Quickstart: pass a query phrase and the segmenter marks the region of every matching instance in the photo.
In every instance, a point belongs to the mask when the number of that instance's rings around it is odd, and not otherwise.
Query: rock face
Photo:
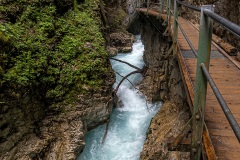
[[[134,34],[130,34],[135,32],[130,33],[126,31],[126,27],[127,29],[131,23],[136,16],[136,12],[134,12],[133,7],[133,1],[131,0],[115,0],[111,1],[105,1],[106,5],[105,8],[107,13],[105,16],[108,23],[108,44],[108,52],[110,56],[112,56],[116,54],[116,49],[118,51],[117,52],[126,53],[131,52],[134,39]]]
[[[170,49],[171,43],[167,36],[160,34],[163,33],[165,28],[164,27],[156,29],[150,22],[157,24],[162,24],[154,18],[149,17],[151,20],[147,22],[143,20],[142,29],[142,39],[145,46],[144,57],[145,64],[147,65],[147,70],[142,84],[141,89],[147,96],[150,101],[162,100],[160,101],[170,100],[175,103],[179,106],[186,106],[186,99],[185,101],[186,96],[184,92],[183,84],[178,66],[177,60],[175,56]]]
[[[119,51],[118,52],[124,53],[131,52],[132,48],[132,46],[134,39],[134,35],[130,34],[131,33],[116,32],[115,33],[111,33],[110,36],[110,46],[115,48]]]
[[[148,130],[147,140],[146,141],[141,155],[141,159],[143,160],[147,160],[152,159],[152,160],[163,159],[171,159],[170,156],[171,152],[168,151],[167,140],[168,138],[175,137],[179,134],[185,125],[189,118],[189,113],[184,110],[180,108],[173,103],[168,101],[165,101],[165,102],[161,109],[159,113],[152,119],[151,124]],[[187,159],[189,159],[188,154]],[[181,158],[177,158],[175,159],[179,159]]]
[[[19,108],[12,106],[5,106],[1,108],[1,129],[0,136],[1,140],[0,147],[0,159],[7,160],[20,159],[18,160],[37,159],[51,159],[58,160],[75,159],[79,152],[83,150],[85,144],[84,141],[84,136],[87,130],[92,128],[104,122],[108,119],[113,107],[113,102],[111,94],[111,88],[115,78],[112,76],[106,81],[106,85],[102,88],[101,92],[93,92],[91,93],[78,95],[78,99],[75,104],[64,106],[56,106],[61,108],[61,113],[57,108],[55,114],[54,111],[44,111],[41,104],[31,104],[33,105],[26,104],[25,106],[19,105]]]
[[[171,45],[167,36],[161,35],[164,31],[165,27],[155,28],[151,23],[158,24],[162,24],[161,20],[157,19],[153,17],[149,16],[146,21],[142,19],[142,39],[145,46],[144,59],[147,68],[142,84],[140,88],[143,93],[147,96],[149,101],[164,101],[164,104],[157,115],[153,118],[148,131],[147,138],[143,150],[141,154],[141,159],[160,159],[169,158],[170,153],[167,148],[166,140],[170,137],[176,137],[189,118],[188,105],[187,105],[185,92],[183,84],[178,66],[177,60],[170,49]]]
[[[240,1],[238,0],[204,0],[200,2],[202,3],[196,3],[199,1],[195,0],[188,0],[184,1],[187,2],[189,4],[198,5],[202,5],[207,4],[205,5],[214,4],[215,6],[214,12],[232,22],[238,25],[240,25],[240,21],[239,17],[240,11]],[[228,43],[237,48],[239,53],[240,51],[240,42],[239,38],[226,29],[220,24],[216,22],[214,22],[213,29],[214,34],[215,34],[221,38],[223,43]],[[196,12],[192,12],[192,10],[182,7],[182,15],[186,17],[184,18],[189,18],[194,21],[192,22],[194,23],[200,23],[200,14]],[[223,49],[225,47],[220,44],[220,45]]]
[[[81,12],[73,13],[73,17],[63,18],[69,16],[73,12],[74,0],[63,0],[59,1],[51,0],[33,1],[9,0],[0,2],[0,44],[1,48],[0,55],[0,160],[30,160],[34,159],[67,160],[73,160],[83,149],[85,144],[84,139],[85,133],[89,130],[104,122],[108,119],[113,107],[112,86],[115,81],[114,73],[111,68],[107,53],[104,47],[104,40],[99,30],[100,26],[92,23],[96,21],[100,21],[98,1],[92,0],[83,6],[79,6],[84,1],[77,1],[77,2],[79,9],[88,9],[86,13]],[[13,39],[16,44],[24,43],[24,50],[29,55],[28,59],[24,59],[25,64],[23,67],[27,66],[29,70],[20,69],[20,76],[26,71],[28,75],[19,80],[29,80],[24,87],[19,87],[20,84],[12,81],[6,82],[5,74],[11,69],[15,73],[12,68],[18,63],[23,50],[20,50],[22,45],[16,45],[19,47],[13,47],[13,42],[11,38],[16,38],[10,34],[16,23],[20,29],[25,29],[30,32],[24,32],[20,34],[16,34],[21,40]],[[57,33],[57,28],[51,29],[51,24],[63,26],[68,24],[76,14],[80,20],[79,27],[71,32],[67,37],[67,47],[63,47],[56,52],[57,45],[69,31],[70,25],[64,30],[64,34],[58,32],[56,40],[53,36]],[[60,100],[54,97],[47,99],[43,88],[50,89],[54,86],[49,83],[43,86],[43,83],[51,79],[56,88],[58,80],[62,80],[64,87],[53,93],[59,93],[66,88],[69,89]],[[85,19],[92,25],[91,34],[84,35],[79,34],[74,38],[82,37],[82,40],[74,39],[73,35],[80,28],[89,27],[89,24],[83,23]],[[67,48],[70,57],[64,57],[68,60],[60,62],[61,56],[53,58],[49,55],[54,55]],[[40,32],[41,38],[34,34],[43,29],[39,29],[42,25],[46,27],[47,34]],[[35,68],[28,64],[36,64],[40,61],[47,60],[45,65],[40,64],[38,69]],[[59,76],[53,71],[61,72],[65,69],[69,69],[64,72],[69,81],[64,78],[64,73]],[[32,36],[26,36],[26,39],[21,39],[21,34],[30,33]],[[83,56],[81,60],[78,56],[74,57],[74,51]],[[73,44],[71,40],[83,42],[79,45]],[[27,77],[32,73],[36,73],[39,77],[32,76],[31,78]],[[85,82],[75,83],[78,78],[85,80]],[[8,58],[4,57],[9,50],[14,52],[14,54],[7,54]],[[88,77],[93,84],[85,83]],[[49,45],[49,41],[52,45],[46,50],[43,48]],[[36,81],[41,85],[36,87],[33,82]],[[41,53],[47,54],[48,58],[44,58]],[[57,67],[53,70],[49,70],[51,66]],[[83,73],[84,70],[88,70],[90,74]],[[26,20],[22,23],[17,22],[22,19]],[[86,65],[86,59],[92,61]],[[15,60],[10,62],[6,61],[11,58]],[[31,22],[31,26],[28,26],[26,22]],[[4,25],[12,26],[4,29]],[[26,28],[22,27],[21,24],[26,24]],[[38,19],[48,17],[43,21]],[[33,37],[35,41],[28,41]],[[96,75],[100,72],[101,78]],[[28,50],[29,45],[33,50]],[[71,27],[77,24],[71,23]],[[37,46],[31,45],[37,42]],[[96,48],[96,54],[92,54]],[[51,54],[45,53],[51,50]],[[94,16],[89,13],[95,12]],[[28,16],[28,9],[31,15]],[[44,77],[43,81],[38,80]],[[91,37],[87,41],[84,39]],[[42,59],[37,59],[39,55]],[[61,15],[65,13],[69,13],[62,16]],[[94,68],[91,64],[95,64]],[[50,12],[54,14],[49,15]],[[98,80],[92,81],[96,78]],[[106,72],[102,71],[103,68]],[[45,16],[42,16],[43,12]],[[2,81],[3,77],[5,81]]]
[[[215,3],[214,3],[216,7],[214,12],[229,20],[234,23],[238,25],[240,25],[240,20],[239,16],[240,12],[240,1],[238,0],[230,0],[232,1],[226,0],[219,0]],[[240,42],[239,38],[234,35],[219,24],[218,23],[214,23],[214,32],[219,36],[225,41],[229,43],[238,48],[238,51],[240,51]]]

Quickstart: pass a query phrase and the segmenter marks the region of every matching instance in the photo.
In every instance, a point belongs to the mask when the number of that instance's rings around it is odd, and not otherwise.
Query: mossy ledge
[[[108,76],[110,68],[107,62],[107,53],[104,46],[105,42],[101,32],[101,22],[98,10],[98,1],[91,0],[81,5],[77,5],[77,9],[73,10],[73,2],[70,0],[62,0],[62,3],[69,3],[69,5],[61,5],[61,1],[48,0],[40,1],[37,0],[28,2],[28,1],[19,0],[17,1],[4,3],[0,9],[1,13],[0,33],[1,49],[0,59],[1,69],[1,79],[0,84],[1,90],[12,88],[12,89],[21,91],[23,89],[31,90],[38,93],[39,97],[49,104],[64,100],[76,94],[71,92],[79,92],[84,93],[88,90],[96,90],[104,83],[103,80]],[[20,11],[15,12],[9,9],[13,8],[21,5]]]

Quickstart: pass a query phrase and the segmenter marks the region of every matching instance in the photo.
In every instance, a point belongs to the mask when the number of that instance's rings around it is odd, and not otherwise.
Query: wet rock
[[[112,47],[108,46],[107,49],[109,56],[112,57],[117,55],[118,51],[115,47]]]
[[[132,51],[132,47],[118,47],[118,52],[123,53],[128,53]]]
[[[110,36],[110,43],[111,47],[115,47],[118,51],[119,52],[126,53],[131,51],[132,49],[132,45],[134,41],[134,36],[132,34],[128,33],[121,32],[117,32],[115,33],[111,33]]]
[[[10,122],[10,118],[15,122],[16,126],[7,124],[4,130],[0,132],[0,138],[6,141],[0,144],[0,159],[8,160],[17,159],[24,160],[29,159],[43,159],[66,160],[73,160],[83,149],[85,144],[84,137],[86,131],[104,122],[109,118],[113,105],[113,101],[110,90],[113,83],[114,78],[108,77],[112,82],[109,87],[109,91],[96,93],[95,93],[93,98],[91,94],[83,94],[78,96],[81,100],[75,104],[67,106],[55,107],[58,108],[64,108],[63,112],[45,116],[42,120],[35,119],[32,123],[27,115],[24,115],[21,111],[10,109],[8,114],[6,114],[0,116],[4,118],[6,122]],[[1,128],[5,125],[2,123]],[[25,117],[25,121],[21,120]],[[37,114],[42,114],[42,111]],[[13,117],[8,115],[15,115]],[[17,120],[12,118],[18,118]],[[22,118],[19,117],[21,114]]]
[[[174,104],[172,102],[166,101],[160,110],[160,112],[153,118],[149,128],[150,131],[147,133],[152,133],[147,135],[147,138],[145,142],[143,151],[141,153],[141,158],[142,160],[157,159],[161,159],[168,158],[169,156],[170,151],[168,151],[167,144],[167,139],[170,137],[176,137],[180,132],[184,125],[187,121],[189,117],[189,114],[185,111],[181,110]]]

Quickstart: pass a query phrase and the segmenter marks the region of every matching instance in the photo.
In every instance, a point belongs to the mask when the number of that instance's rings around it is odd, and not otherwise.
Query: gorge
[[[120,159],[117,153],[122,151],[123,159],[152,159],[178,157],[189,158],[188,150],[181,150],[174,152],[169,151],[167,145],[167,139],[177,136],[190,117],[189,107],[186,100],[185,90],[178,65],[177,59],[173,54],[171,50],[172,41],[167,34],[163,34],[166,28],[162,19],[143,14],[139,14],[134,11],[134,0],[91,0],[87,1],[73,0],[36,0],[32,1],[12,0],[1,0],[0,5],[0,103],[0,159],[8,160],[17,159],[52,159],[56,160],[75,159],[98,159]],[[115,73],[127,75],[118,69],[130,70],[128,65],[108,59],[118,53],[117,57],[144,69],[142,76],[138,75],[128,77],[136,85],[137,91],[126,79],[119,89],[118,98],[112,93],[115,80],[119,81],[122,77]],[[229,14],[230,7],[226,5],[227,0],[205,1],[201,3],[216,3],[217,11],[239,23],[236,17],[240,12],[236,10],[233,14]],[[215,33],[219,33],[219,37],[223,37],[229,32],[222,29],[215,29]],[[101,145],[106,128],[106,123],[110,120],[105,142]],[[121,134],[126,146],[119,145],[117,135]],[[227,35],[225,40],[238,45],[238,40],[231,41],[232,35]],[[239,1],[233,0],[230,6],[240,6]],[[133,34],[141,34],[135,42]],[[131,108],[129,103],[133,103],[135,107]],[[186,2],[197,4],[192,0]],[[137,63],[131,56],[139,60]],[[96,139],[91,138],[97,133]],[[127,151],[134,147],[131,153]],[[194,21],[199,17],[193,17]],[[123,113],[128,114],[128,118]],[[120,133],[115,132],[117,129]]]

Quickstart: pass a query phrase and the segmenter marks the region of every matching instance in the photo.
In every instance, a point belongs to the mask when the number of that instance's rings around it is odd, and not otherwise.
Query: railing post
[[[194,93],[194,107],[193,111],[192,132],[192,141],[191,148],[192,146],[191,155],[191,159],[198,160],[200,159],[201,152],[202,146],[201,147],[202,140],[202,136],[204,120],[204,116],[206,101],[207,85],[207,81],[201,68],[201,63],[205,64],[208,69],[209,67],[210,57],[211,47],[212,33],[213,23],[212,19],[205,15],[204,14],[204,9],[208,9],[212,11],[214,11],[214,9],[212,5],[204,5],[206,6],[202,6],[201,10],[200,27],[199,39],[198,50],[197,69],[196,74],[196,81]]]
[[[177,43],[178,29],[178,21],[177,23],[178,18],[179,6],[176,0],[174,0],[174,41],[173,39],[174,46],[173,51],[175,55],[177,51]]]

